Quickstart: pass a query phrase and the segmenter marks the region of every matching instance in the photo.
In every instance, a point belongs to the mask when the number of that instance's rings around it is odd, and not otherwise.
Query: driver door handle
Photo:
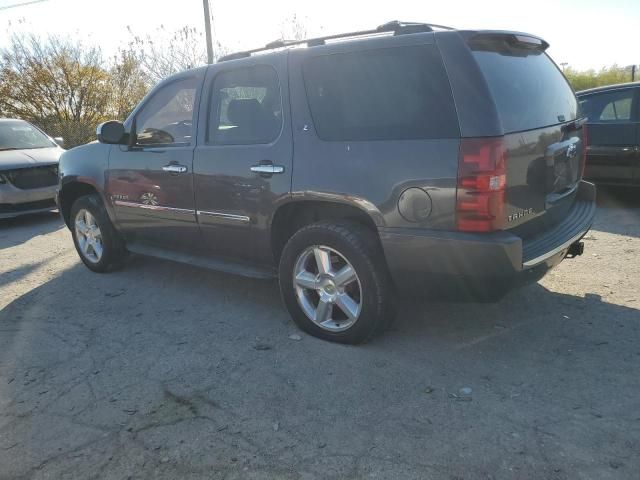
[[[187,172],[187,167],[183,165],[175,164],[168,164],[170,165],[163,166],[162,169],[163,171],[173,173],[183,173]]]
[[[250,167],[251,171],[256,173],[267,174],[271,175],[274,174],[280,174],[284,172],[284,167],[280,165],[266,164],[255,165]]]

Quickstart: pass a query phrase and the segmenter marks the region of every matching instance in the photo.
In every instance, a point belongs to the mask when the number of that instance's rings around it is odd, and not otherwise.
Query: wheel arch
[[[278,263],[284,246],[294,233],[304,226],[324,220],[348,220],[365,226],[375,237],[379,241],[378,227],[384,225],[382,216],[378,209],[369,202],[353,198],[349,201],[314,197],[301,199],[293,197],[291,201],[280,205],[273,215],[270,226],[271,248],[275,262]]]
[[[73,203],[79,198],[84,195],[97,194],[102,198],[102,196],[96,186],[89,182],[76,178],[70,179],[68,177],[62,185],[58,193],[58,205],[62,216],[66,224],[70,229],[71,225],[71,221],[70,216]]]

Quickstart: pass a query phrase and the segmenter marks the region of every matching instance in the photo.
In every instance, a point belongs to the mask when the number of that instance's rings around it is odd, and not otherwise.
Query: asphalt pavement
[[[640,191],[601,191],[596,225],[587,238],[584,256],[564,262],[539,283],[516,291],[497,304],[403,303],[395,328],[365,345],[354,347],[323,342],[298,331],[283,308],[275,282],[252,280],[135,256],[122,271],[104,275],[92,273],[80,263],[68,233],[56,213],[0,222],[0,478],[309,479],[635,479],[640,467]]]

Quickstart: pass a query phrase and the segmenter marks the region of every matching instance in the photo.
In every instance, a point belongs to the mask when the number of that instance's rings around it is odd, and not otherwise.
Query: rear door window
[[[211,99],[208,137],[209,143],[235,145],[266,144],[276,140],[282,128],[282,103],[279,83],[277,73],[272,67],[264,65],[245,67],[220,73],[215,79]]]
[[[308,59],[302,67],[309,105],[319,139],[331,141],[407,140],[416,139],[451,138],[459,136],[458,123],[450,87],[439,52],[434,45],[402,47],[315,56]]]
[[[581,107],[590,122],[600,122],[604,123],[617,122],[630,122],[632,115],[632,108],[634,93],[634,89],[629,89],[631,88],[610,92],[588,95],[581,99]]]
[[[553,62],[544,52],[537,50],[513,49],[492,49],[485,44],[479,47],[471,46],[475,58],[487,82],[495,102],[505,133],[510,133],[535,129],[575,120],[578,114],[578,104],[574,93],[564,76]]]

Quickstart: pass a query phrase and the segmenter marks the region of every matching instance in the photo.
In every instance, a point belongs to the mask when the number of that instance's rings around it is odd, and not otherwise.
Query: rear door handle
[[[266,164],[258,164],[260,165],[255,165],[249,168],[251,171],[256,173],[273,175],[271,174],[280,174],[284,172],[284,167],[280,165]]]
[[[162,169],[163,171],[173,173],[183,173],[187,172],[187,167],[182,165],[174,164],[168,164],[170,165],[163,166]]]

